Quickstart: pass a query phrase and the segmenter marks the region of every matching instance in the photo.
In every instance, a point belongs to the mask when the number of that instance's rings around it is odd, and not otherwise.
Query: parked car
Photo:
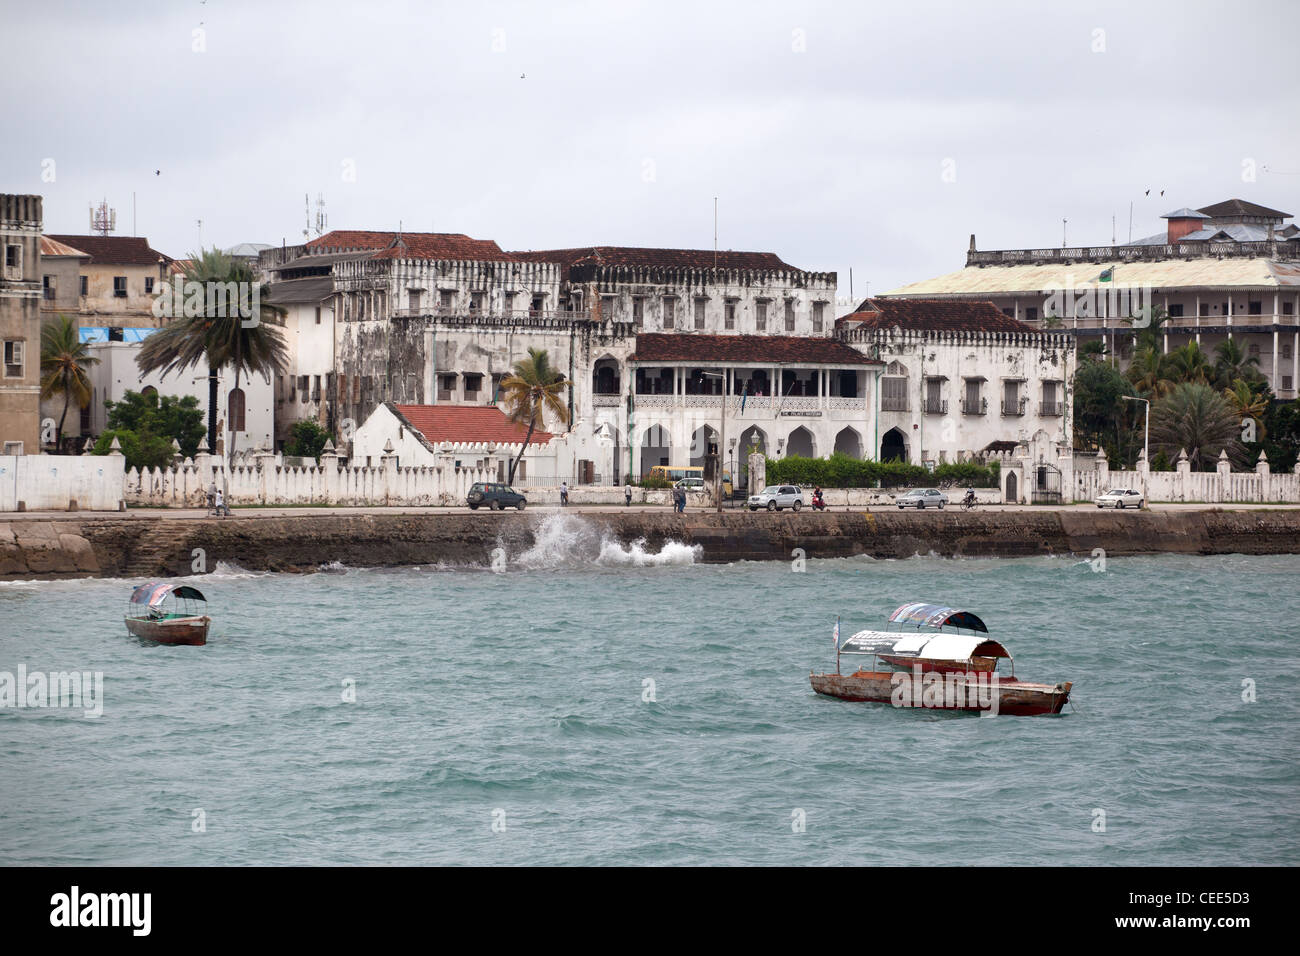
[[[686,477],[675,482],[674,487],[683,488],[692,493],[702,493],[708,491],[709,487],[703,478],[691,477]]]
[[[494,511],[507,507],[514,507],[521,511],[525,509],[527,503],[525,497],[506,484],[477,482],[471,487],[467,496],[468,504],[471,510],[476,510],[484,504]]]
[[[929,488],[927,489],[913,489],[896,498],[895,501],[900,511],[906,507],[913,507],[919,510],[934,507],[942,510],[948,502],[948,497],[937,489]]]
[[[778,486],[767,486],[759,493],[748,498],[747,505],[750,511],[754,511],[764,508],[769,511],[778,511],[788,507],[797,512],[803,505],[803,493],[799,487],[792,485],[782,485]]]
[[[1118,509],[1129,507],[1141,508],[1144,502],[1141,494],[1131,489],[1112,489],[1094,499],[1098,508],[1110,507]]]

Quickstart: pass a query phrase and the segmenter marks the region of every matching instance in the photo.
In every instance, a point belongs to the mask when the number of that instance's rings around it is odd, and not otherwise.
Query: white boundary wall
[[[101,456],[92,455],[72,456],[41,455],[33,456],[0,456],[0,512],[18,512],[20,502],[26,511],[55,510],[70,510],[74,505],[77,510],[118,511],[124,498],[124,457],[118,453]]]

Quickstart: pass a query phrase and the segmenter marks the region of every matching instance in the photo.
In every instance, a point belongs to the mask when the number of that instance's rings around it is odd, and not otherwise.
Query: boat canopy
[[[889,618],[890,623],[911,624],[934,628],[948,626],[987,633],[988,629],[981,619],[969,611],[929,603],[909,603],[898,608]]]
[[[1009,652],[997,641],[972,635],[944,633],[933,634],[925,633],[901,635],[897,633],[866,630],[856,633],[844,643],[840,653],[915,658],[922,660],[965,661],[975,657],[1010,658]]]
[[[192,600],[206,601],[204,595],[196,588],[186,585],[178,585],[156,582],[150,582],[135,587],[130,599],[130,603],[157,607],[161,606],[167,596],[173,594],[177,597]]]

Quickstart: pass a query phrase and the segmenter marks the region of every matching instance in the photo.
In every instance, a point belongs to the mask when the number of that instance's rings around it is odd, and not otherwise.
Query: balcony
[[[1058,401],[1043,401],[1040,405],[1040,415],[1044,417],[1062,417],[1064,413],[1064,406],[1062,402]]]
[[[1019,417],[1024,416],[1028,400],[1025,396],[1009,402],[1005,398],[1002,403],[1002,415],[1005,417]]]
[[[946,415],[948,411],[948,404],[947,400],[928,398],[924,404],[924,410],[925,414],[934,415]]]
[[[966,399],[962,401],[962,414],[967,415],[986,415],[988,402],[987,398],[980,398],[973,401]]]

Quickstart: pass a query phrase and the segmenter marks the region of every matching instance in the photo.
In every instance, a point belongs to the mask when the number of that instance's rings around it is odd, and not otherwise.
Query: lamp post
[[[717,459],[715,479],[716,510],[718,514],[722,512],[722,494],[723,484],[722,477],[725,464],[726,432],[726,425],[727,381],[725,372],[715,372],[701,371],[697,373],[702,377],[710,377],[722,379],[721,393],[721,423]]]

